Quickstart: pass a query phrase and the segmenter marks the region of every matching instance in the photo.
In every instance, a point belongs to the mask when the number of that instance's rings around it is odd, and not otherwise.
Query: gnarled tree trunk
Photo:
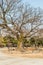
[[[18,43],[17,50],[24,51],[23,42],[23,34],[20,34],[19,38],[18,39]]]

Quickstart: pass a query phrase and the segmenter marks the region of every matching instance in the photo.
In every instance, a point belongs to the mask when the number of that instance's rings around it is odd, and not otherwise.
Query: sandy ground
[[[25,64],[30,65],[43,65],[43,58],[39,58],[36,56],[40,55],[38,56],[43,56],[43,55],[40,54],[43,54],[38,52],[37,54],[36,52],[34,53],[30,52],[29,55],[26,51],[26,53],[22,53],[18,51],[16,52],[17,51],[10,52],[6,51],[9,49],[5,48],[0,48],[0,65],[27,65]],[[30,55],[31,58],[29,58]],[[34,56],[35,54],[35,58]],[[32,59],[32,57],[33,57],[33,58]],[[36,57],[37,57],[37,58],[36,59]]]
[[[16,51],[17,50],[9,51],[8,52],[8,48],[0,48],[0,51],[9,56],[16,57],[21,57],[34,58],[43,58],[43,50],[41,51],[42,50],[38,51],[40,50],[35,50],[32,48],[33,49],[29,48],[27,48],[29,49],[24,52]]]
[[[5,49],[0,49],[0,65],[43,65],[43,58],[30,58],[17,56],[11,56],[9,53],[8,55],[2,52],[2,50],[3,50]]]

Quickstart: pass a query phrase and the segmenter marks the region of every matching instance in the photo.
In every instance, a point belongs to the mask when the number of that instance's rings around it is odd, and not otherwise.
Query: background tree
[[[38,29],[36,28],[41,25],[42,17],[43,16],[43,11],[40,8],[33,8],[29,4],[27,5],[27,4],[24,5],[24,3],[22,3],[22,0],[1,0],[0,2],[2,3],[0,3],[0,20],[1,22],[0,22],[0,27],[1,27],[1,29],[4,29],[7,30],[7,32],[9,32],[9,35],[16,36],[17,41],[18,40],[18,49],[23,50],[22,43],[24,38],[24,39],[28,37],[30,38],[32,36],[37,32]],[[35,27],[33,26],[33,27],[31,27],[31,29],[29,27],[30,24],[32,26],[32,24],[36,24]],[[37,24],[36,23],[37,23]]]

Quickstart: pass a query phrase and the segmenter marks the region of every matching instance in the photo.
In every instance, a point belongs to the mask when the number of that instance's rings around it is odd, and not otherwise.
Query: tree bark
[[[22,33],[19,37],[18,42],[17,50],[22,51],[24,51],[23,42],[23,37]]]

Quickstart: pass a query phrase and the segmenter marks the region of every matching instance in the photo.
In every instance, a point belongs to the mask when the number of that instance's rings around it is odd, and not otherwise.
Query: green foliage
[[[30,38],[30,40],[24,39],[23,40],[23,46],[30,47],[31,46],[35,46],[40,47],[38,46],[43,46],[43,38],[40,38],[36,39],[34,37]],[[9,36],[4,36],[6,37],[0,37],[0,44],[1,44],[5,46],[6,46],[7,43],[12,43],[13,46],[17,46],[18,44],[18,40],[13,37]]]
[[[35,39],[33,36],[32,39],[31,37],[29,41],[25,40],[25,43],[27,43],[31,46],[40,47],[38,46],[43,46],[43,38],[41,38]]]
[[[43,46],[43,38],[39,38],[41,39],[36,39],[36,43],[38,47],[41,46]]]
[[[18,39],[17,41],[14,37],[8,36],[6,36],[2,39],[4,39],[3,43],[6,45],[8,43],[12,43],[13,47],[15,43],[17,46],[18,41]]]
[[[25,39],[23,41],[23,46],[27,47],[31,47],[30,46],[29,40]]]
[[[35,45],[35,40],[33,36],[30,40],[30,42],[31,46]]]

